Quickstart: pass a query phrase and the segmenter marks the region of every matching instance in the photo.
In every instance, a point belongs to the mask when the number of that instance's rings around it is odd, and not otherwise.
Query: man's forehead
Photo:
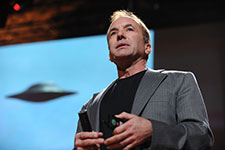
[[[127,26],[125,25],[130,24],[134,26],[138,25],[138,23],[132,18],[128,16],[126,17],[120,17],[116,19],[116,20],[112,22],[109,28],[109,29],[113,28],[117,26]]]

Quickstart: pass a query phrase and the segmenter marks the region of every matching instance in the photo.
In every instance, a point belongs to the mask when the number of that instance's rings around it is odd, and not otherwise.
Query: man
[[[98,94],[95,94],[89,102],[83,106],[82,110],[86,109],[89,117],[93,132],[83,132],[82,127],[79,120],[78,125],[77,133],[75,137],[75,148],[79,150],[90,149],[136,149],[167,150],[178,149],[195,150],[199,149],[203,150],[211,149],[213,144],[213,136],[209,126],[207,114],[205,106],[198,86],[195,78],[193,74],[189,72],[171,71],[156,71],[146,68],[146,63],[151,50],[149,31],[142,21],[130,11],[115,11],[111,18],[111,24],[107,33],[107,38],[109,50],[110,61],[116,64],[118,73],[118,79]],[[124,123],[115,128],[111,126],[114,117],[125,120]]]

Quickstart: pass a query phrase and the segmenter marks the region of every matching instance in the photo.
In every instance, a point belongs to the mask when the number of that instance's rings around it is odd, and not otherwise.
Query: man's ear
[[[111,54],[109,52],[109,60],[112,62]]]
[[[145,52],[148,56],[151,52],[152,50],[151,44],[150,43],[146,43],[145,46]]]

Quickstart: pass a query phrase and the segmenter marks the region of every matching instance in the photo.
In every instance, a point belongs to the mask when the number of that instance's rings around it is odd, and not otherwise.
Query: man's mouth
[[[120,48],[125,47],[130,45],[126,43],[121,43],[117,45],[116,48]]]

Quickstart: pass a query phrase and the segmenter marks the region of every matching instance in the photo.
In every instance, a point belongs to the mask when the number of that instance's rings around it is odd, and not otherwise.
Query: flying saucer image
[[[51,83],[38,83],[40,84],[35,84],[33,85],[23,92],[18,94],[7,96],[9,98],[15,98],[28,101],[37,102],[42,102],[47,101],[64,96],[78,93],[76,92],[72,92],[66,91],[56,85],[57,84]]]

